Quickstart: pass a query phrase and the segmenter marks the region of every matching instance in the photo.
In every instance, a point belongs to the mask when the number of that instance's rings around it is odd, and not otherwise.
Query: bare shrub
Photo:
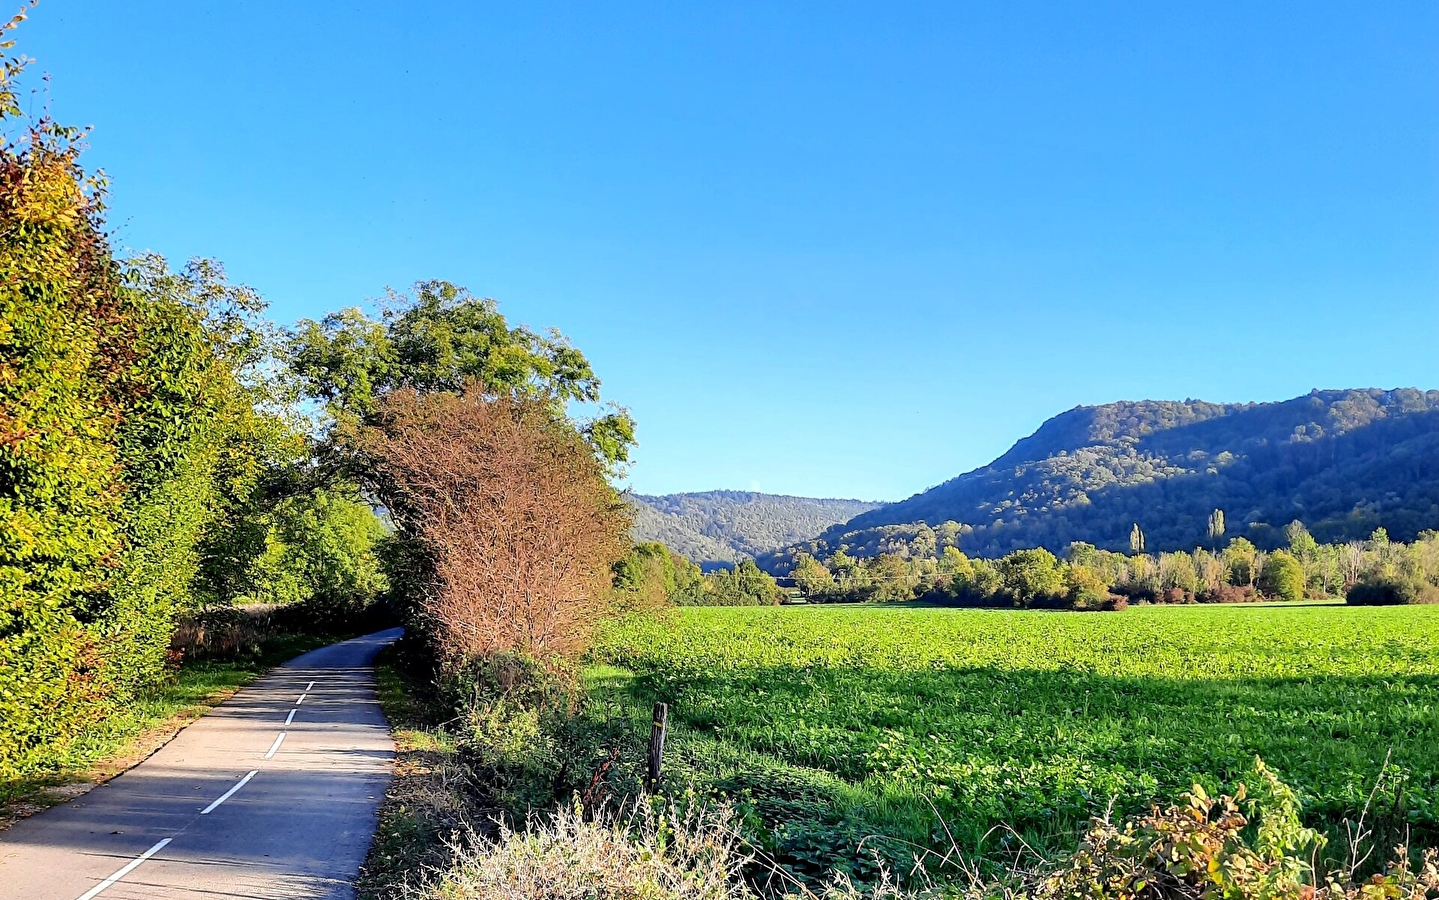
[[[298,631],[292,610],[285,607],[257,604],[235,607],[220,607],[202,611],[180,618],[171,637],[169,657],[174,665],[188,659],[234,659],[248,655],[259,655],[266,641],[283,633]]]
[[[591,628],[607,603],[612,565],[624,554],[629,512],[606,481],[604,469],[584,439],[549,398],[526,395],[488,396],[474,383],[461,393],[420,394],[406,388],[384,396],[374,424],[356,429],[352,443],[368,456],[384,499],[402,531],[418,541],[429,557],[432,584],[424,585],[423,612],[443,654],[454,660],[510,652],[543,657],[575,654],[587,646]]]
[[[1262,598],[1253,589],[1246,585],[1223,585],[1216,589],[1203,591],[1197,595],[1196,600],[1201,603],[1238,603],[1255,602]]]

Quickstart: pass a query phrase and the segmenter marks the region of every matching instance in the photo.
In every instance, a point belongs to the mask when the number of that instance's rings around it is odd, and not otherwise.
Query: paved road
[[[7,900],[214,900],[222,898],[353,898],[353,884],[374,832],[378,807],[390,781],[394,754],[388,726],[376,699],[371,664],[378,651],[401,633],[398,628],[312,651],[275,670],[206,715],[137,767],[69,803],[49,809],[0,832],[0,896]]]

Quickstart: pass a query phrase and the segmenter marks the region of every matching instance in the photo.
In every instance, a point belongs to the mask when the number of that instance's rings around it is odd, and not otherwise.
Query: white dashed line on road
[[[291,709],[286,719],[284,724],[288,727],[292,722],[297,709]]]
[[[265,754],[264,758],[268,760],[273,757],[283,742],[286,735],[286,732],[281,732],[277,737],[269,751]]]
[[[207,815],[241,789],[250,779],[256,775],[258,770],[252,770],[247,774],[236,784],[208,806],[201,811],[201,815]]]
[[[126,865],[103,881],[80,896],[77,900],[90,900],[114,884],[171,842],[171,838],[167,838],[158,842],[143,854]]]

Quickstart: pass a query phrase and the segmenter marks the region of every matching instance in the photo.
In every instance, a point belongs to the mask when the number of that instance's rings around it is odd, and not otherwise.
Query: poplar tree
[[[1212,545],[1216,546],[1220,538],[1222,538],[1226,530],[1225,518],[1223,510],[1216,508],[1211,514],[1208,521],[1208,537]]]

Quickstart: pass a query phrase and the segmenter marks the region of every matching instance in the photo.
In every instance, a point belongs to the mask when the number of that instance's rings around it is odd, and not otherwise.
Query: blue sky
[[[316,316],[423,278],[447,278],[496,299],[511,320],[562,329],[593,360],[610,398],[630,407],[641,425],[633,487],[650,493],[723,488],[895,500],[986,462],[1061,409],[1125,398],[1283,399],[1319,387],[1439,386],[1439,3],[815,4],[127,3],[45,0],[20,31],[21,46],[51,78],[51,109],[64,122],[95,126],[87,161],[113,178],[111,221],[119,248],[216,257],[271,299],[277,320]]]

